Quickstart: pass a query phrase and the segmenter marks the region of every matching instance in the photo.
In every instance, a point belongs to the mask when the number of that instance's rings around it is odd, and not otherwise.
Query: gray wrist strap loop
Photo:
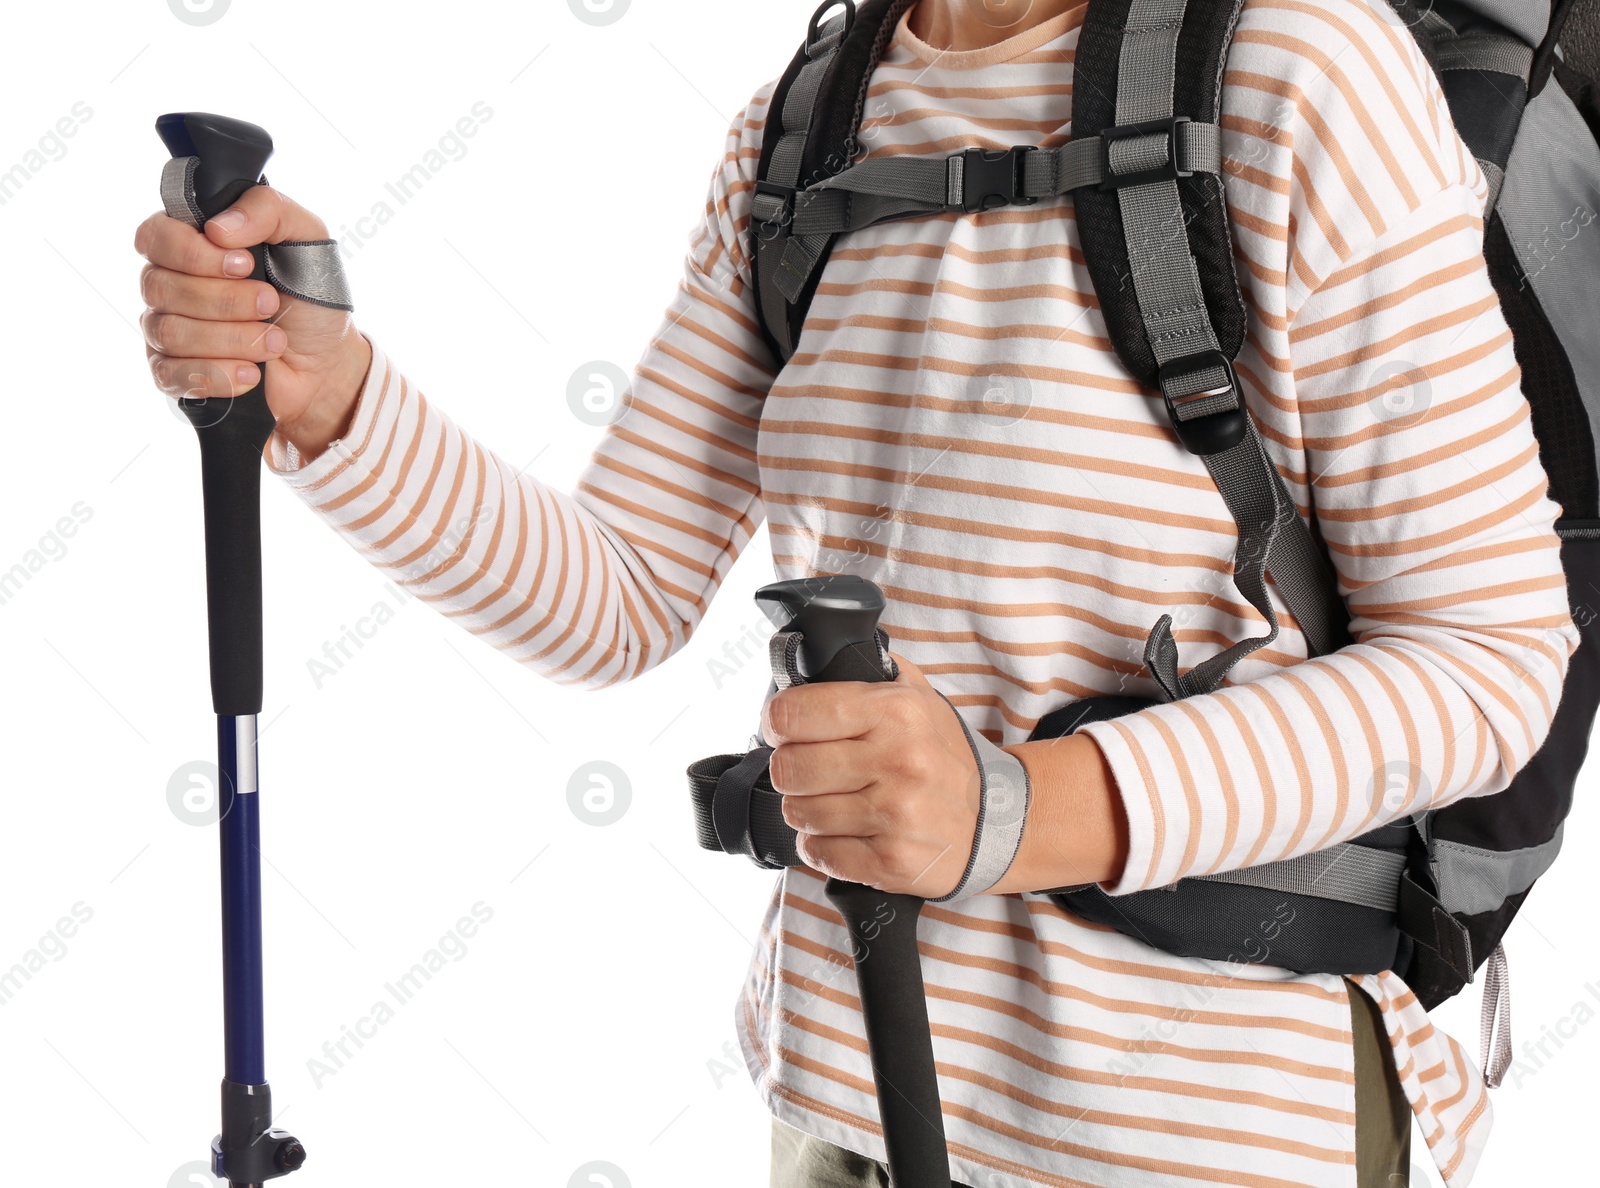
[[[1018,853],[1031,796],[1031,787],[1025,767],[1017,758],[969,728],[952,703],[941,694],[962,727],[977,764],[980,783],[979,812],[972,853],[960,882],[949,894],[928,902],[943,903],[983,893],[997,884],[1009,870]]]
[[[166,162],[163,168],[160,190],[164,208],[168,216],[186,223],[198,230],[202,225],[204,220],[196,198],[193,184],[194,176],[199,164],[199,157],[173,157]]]
[[[291,297],[324,307],[352,311],[353,304],[336,241],[332,239],[310,241],[288,241],[266,245],[266,279],[282,292]]]
[[[311,241],[288,241],[264,246],[266,280],[281,292],[292,298],[329,308],[353,311],[353,302],[336,240],[327,239]],[[165,213],[199,230],[205,221],[195,196],[193,181],[199,162],[197,157],[170,158],[163,167],[161,192]]]

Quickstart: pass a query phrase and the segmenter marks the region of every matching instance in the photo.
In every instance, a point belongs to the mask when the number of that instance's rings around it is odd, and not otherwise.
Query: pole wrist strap
[[[949,894],[927,902],[945,903],[983,893],[997,884],[1010,869],[1018,853],[1031,795],[1031,786],[1025,767],[1017,758],[970,728],[951,702],[940,693],[962,727],[977,765],[980,787],[978,816],[972,852],[960,882]]]
[[[353,301],[336,239],[288,241],[263,246],[266,279],[279,291],[294,299],[348,312],[353,310]],[[194,190],[194,176],[200,160],[196,157],[175,157],[168,160],[163,169],[161,193],[166,214],[199,230],[205,223]]]

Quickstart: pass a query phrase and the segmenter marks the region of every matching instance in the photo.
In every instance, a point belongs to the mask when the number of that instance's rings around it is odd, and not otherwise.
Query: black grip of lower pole
[[[215,713],[236,717],[258,713],[262,704],[263,635],[260,524],[260,473],[262,452],[276,424],[266,399],[264,367],[262,383],[236,398],[180,399],[179,406],[196,429],[201,450],[207,568],[207,600],[211,683]],[[250,187],[260,183],[262,170],[273,149],[270,135],[252,123],[204,113],[174,113],[159,117],[156,129],[173,156],[198,158],[193,180],[196,203],[205,219],[229,207]],[[252,279],[265,279],[265,249],[255,247]]]
[[[947,1147],[917,937],[922,898],[887,893],[862,885],[829,878],[824,891],[843,918],[850,933],[869,1053],[872,1062],[892,1188],[950,1188]],[[848,679],[875,682],[893,679],[878,662],[877,624],[886,602],[879,586],[854,575],[788,580],[763,587],[755,597],[780,629],[801,633],[799,665],[809,684]]]
[[[923,900],[914,896],[882,892],[866,886],[829,879],[825,893],[843,917],[850,932],[866,1033],[882,1123],[892,1188],[950,1188],[946,1139],[917,936],[918,922]]]

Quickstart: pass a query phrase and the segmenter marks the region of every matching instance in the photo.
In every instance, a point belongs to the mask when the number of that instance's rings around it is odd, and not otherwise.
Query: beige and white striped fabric
[[[1067,202],[885,224],[849,238],[832,254],[794,360],[777,375],[755,322],[744,235],[770,86],[736,119],[665,322],[636,367],[628,411],[609,429],[572,496],[517,474],[428,402],[379,349],[350,434],[308,465],[275,438],[268,461],[316,512],[393,579],[538,673],[578,687],[628,680],[681,646],[764,515],[779,577],[850,571],[886,588],[890,636],[984,735],[1009,746],[1064,700],[1107,691],[1153,692],[1138,660],[1150,624],[1168,611],[1189,663],[1262,626],[1229,582],[1235,527],[1201,464],[1175,444],[1158,398],[1130,381],[1105,338]],[[1293,622],[1216,693],[1093,727],[1126,801],[1133,849],[1117,892],[1309,852],[1421,807],[1498,791],[1544,738],[1574,642],[1548,500],[1508,332],[1480,258],[1484,183],[1410,37],[1380,0],[1248,0],[1224,81],[1226,181],[1251,327],[1238,372],[1270,453],[1326,540],[1355,618],[1356,644],[1310,663]],[[1177,959],[1028,895],[975,899],[927,911],[921,938],[956,1177],[973,1186],[1354,1185],[1350,1015],[1340,978]],[[869,1068],[840,925],[810,873],[781,878],[737,1017],[753,1076],[775,1113],[798,1128],[881,1159]],[[1069,123],[1079,10],[979,52],[937,53],[902,27],[873,81],[866,114],[869,153],[949,154],[966,147],[1061,143]],[[1490,1127],[1485,1084],[1461,1045],[1439,1031],[1396,975],[1359,979],[1382,1008],[1405,1088],[1437,1165],[1455,1188],[1469,1180]],[[1270,949],[1270,920],[1240,953]]]

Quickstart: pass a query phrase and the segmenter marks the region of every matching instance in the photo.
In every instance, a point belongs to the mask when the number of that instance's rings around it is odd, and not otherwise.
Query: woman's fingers
[[[249,361],[259,363],[278,357],[287,347],[288,337],[280,327],[264,322],[214,322],[148,309],[141,316],[141,327],[149,348],[161,354],[176,357]]]
[[[195,276],[249,278],[254,266],[252,254],[243,248],[219,246],[183,222],[159,213],[148,217],[136,231],[134,249],[154,265]]]
[[[141,274],[141,292],[146,305],[154,311],[213,321],[251,322],[270,317],[278,312],[282,303],[277,291],[267,282],[195,276],[147,263]]]
[[[243,360],[174,358],[149,350],[148,354],[153,378],[159,390],[171,397],[205,398],[238,396],[254,388],[261,378],[261,372],[256,364]]]

